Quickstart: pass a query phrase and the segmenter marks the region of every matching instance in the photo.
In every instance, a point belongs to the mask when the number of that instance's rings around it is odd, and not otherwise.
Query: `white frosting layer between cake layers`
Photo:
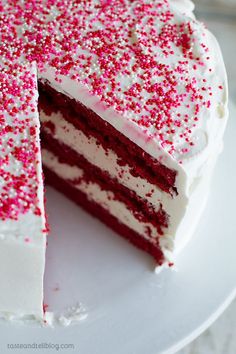
[[[46,167],[61,178],[67,180],[73,187],[77,188],[88,196],[89,199],[97,203],[106,209],[109,213],[117,218],[121,222],[145,238],[152,242],[157,236],[155,228],[149,223],[140,222],[127,208],[125,204],[117,200],[113,200],[113,192],[102,190],[98,184],[84,181],[80,182],[76,182],[76,179],[83,176],[83,170],[75,166],[71,166],[67,164],[59,162],[58,158],[54,154],[43,148],[43,162]],[[177,253],[183,248],[190,238],[194,231],[207,199],[209,190],[209,185],[216,159],[213,157],[206,167],[205,176],[199,180],[192,192],[191,198],[186,208],[185,216],[180,223],[176,231],[175,238],[171,235],[166,234],[160,238],[160,246],[167,261],[171,260],[173,256],[172,252]],[[145,231],[147,226],[149,226],[151,230],[151,236],[148,236]]]
[[[78,181],[84,174],[83,169],[75,166],[71,166],[67,164],[59,162],[58,158],[52,153],[46,149],[42,149],[43,163],[48,169],[52,171],[61,178],[65,180],[75,188],[86,194],[89,200],[91,200],[100,205],[123,224],[127,226],[145,238],[152,242],[155,242],[155,240],[158,236],[157,231],[151,223],[139,221],[127,207],[125,204],[115,198],[114,192],[104,190],[97,184],[93,182],[87,182],[86,180]],[[151,234],[150,237],[147,232],[147,227],[150,228]]]
[[[161,190],[155,185],[140,177],[135,177],[131,174],[129,165],[120,166],[118,162],[118,157],[115,152],[109,149],[105,150],[94,137],[87,137],[83,132],[75,128],[72,124],[65,120],[60,113],[53,113],[49,116],[45,114],[42,110],[40,113],[40,119],[42,123],[51,122],[55,125],[55,129],[53,133],[44,126],[48,133],[49,134],[60,143],[60,142],[70,147],[92,164],[104,171],[108,172],[112,178],[116,178],[118,182],[136,193],[140,197],[149,203],[158,211],[161,204],[166,212],[169,216],[169,226],[166,232],[169,235],[174,235],[184,214],[188,199],[184,196],[180,194],[173,197],[169,194]],[[72,173],[65,170],[65,179],[68,173]]]

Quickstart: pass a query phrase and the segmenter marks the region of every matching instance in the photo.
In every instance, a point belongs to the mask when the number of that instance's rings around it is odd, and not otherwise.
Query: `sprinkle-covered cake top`
[[[174,11],[168,0],[86,0],[82,1],[36,0],[27,1],[0,1],[0,15],[1,44],[0,55],[4,63],[17,62],[21,59],[31,62],[36,60],[39,70],[43,71],[47,65],[55,68],[58,81],[62,80],[59,75],[67,76],[84,84],[91,94],[98,96],[107,107],[111,106],[118,112],[135,122],[143,128],[154,134],[169,153],[185,153],[195,142],[192,136],[192,131],[201,117],[201,113],[211,108],[213,88],[209,79],[213,73],[211,52],[208,47],[204,27],[186,16]],[[218,89],[222,89],[222,83],[219,82]]]
[[[37,111],[37,99],[36,90],[37,86],[36,73],[36,69],[33,65],[13,64],[7,67],[0,66],[0,166],[0,220],[10,219],[16,220],[19,214],[24,214],[30,210],[35,215],[41,215],[38,192],[40,163],[39,138],[39,125]]]
[[[24,162],[34,158],[34,147],[31,142],[34,137],[34,130],[32,125],[30,100],[35,98],[35,87],[26,66],[36,65],[40,76],[44,76],[48,69],[52,70],[59,87],[66,78],[84,87],[90,96],[97,96],[104,110],[110,109],[141,128],[142,132],[158,142],[159,146],[180,163],[194,148],[199,151],[199,140],[201,147],[208,143],[202,134],[194,134],[204,126],[214,107],[222,102],[224,91],[222,75],[217,75],[216,54],[209,49],[209,35],[205,28],[189,16],[184,16],[169,0],[45,0],[9,1],[0,0],[0,70],[1,74],[0,93],[0,115],[3,128],[0,137],[1,159],[5,159],[1,166],[1,179],[7,175],[8,159],[14,158],[24,166]],[[8,130],[14,129],[14,134],[33,135],[27,143],[21,139],[22,145],[18,147],[25,150],[17,153],[18,146],[14,139],[11,144]],[[6,156],[3,154],[6,144],[12,147]],[[12,117],[11,124],[7,123],[6,116]],[[24,116],[21,122],[18,118],[18,113]],[[19,188],[12,184],[14,191]],[[8,211],[13,217],[14,212]]]

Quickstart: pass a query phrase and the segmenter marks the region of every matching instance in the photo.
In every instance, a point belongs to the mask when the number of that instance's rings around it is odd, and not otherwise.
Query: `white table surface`
[[[232,304],[218,320],[206,331],[199,337],[185,348],[181,350],[178,354],[236,354],[236,299]],[[228,73],[229,79],[230,95],[231,101],[236,102],[236,17],[215,17],[209,15],[207,16],[203,14],[201,8],[200,17],[206,17],[203,22],[207,22],[208,27],[214,32],[220,43],[223,53]]]

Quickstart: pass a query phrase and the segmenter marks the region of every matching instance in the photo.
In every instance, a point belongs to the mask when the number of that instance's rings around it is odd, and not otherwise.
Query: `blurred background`
[[[229,93],[231,104],[236,105],[236,0],[195,0],[195,11],[196,17],[204,22],[207,26],[216,36],[220,44],[223,53],[229,80]],[[209,329],[193,342],[185,348],[181,350],[178,354],[236,354],[236,299],[231,306],[224,313]],[[232,119],[236,118],[231,116],[230,118]]]
[[[226,66],[228,73],[229,80],[230,94],[231,98],[236,102],[236,0],[195,0],[194,2],[196,7],[195,11],[196,17],[206,23],[208,28],[215,34],[221,46]]]

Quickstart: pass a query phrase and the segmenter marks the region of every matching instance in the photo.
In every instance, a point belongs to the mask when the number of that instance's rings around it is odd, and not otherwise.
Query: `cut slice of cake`
[[[192,2],[186,1],[148,0],[72,1],[64,2],[31,0],[26,3],[0,1],[1,75],[0,90],[1,94],[0,113],[2,128],[0,139],[1,158],[0,173],[0,199],[1,268],[7,270],[2,272],[0,280],[3,288],[0,297],[0,311],[18,316],[29,314],[42,317],[44,257],[46,234],[41,165],[41,151],[46,181],[73,200],[138,247],[153,256],[158,266],[172,264],[172,253],[184,246],[191,235],[206,202],[212,172],[218,155],[222,148],[223,135],[228,115],[227,104],[227,80],[221,52],[213,35],[200,23],[194,19]],[[19,296],[9,295],[16,287]],[[41,123],[41,147],[39,143],[39,127]],[[9,251],[14,262],[9,261]]]

